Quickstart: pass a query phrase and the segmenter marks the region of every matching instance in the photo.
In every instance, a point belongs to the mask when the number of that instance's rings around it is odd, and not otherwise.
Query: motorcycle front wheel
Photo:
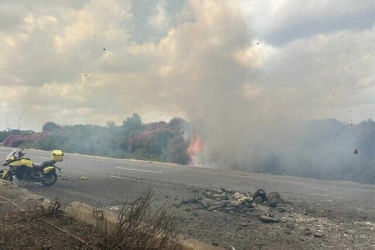
[[[5,170],[0,170],[0,179],[5,179],[3,180],[11,181],[12,183],[13,179],[10,174],[9,172],[8,175],[4,178],[2,178],[4,171]]]
[[[49,173],[44,176],[41,180],[41,184],[47,187],[51,186],[57,182],[58,177],[56,173],[57,172],[51,172],[53,173]]]

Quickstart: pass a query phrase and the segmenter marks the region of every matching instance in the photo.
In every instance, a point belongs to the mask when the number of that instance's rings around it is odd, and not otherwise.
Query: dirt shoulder
[[[149,218],[147,213],[149,197],[143,196],[133,203],[130,208],[122,211],[113,230],[107,230],[107,227],[98,227],[94,224],[89,225],[78,222],[64,212],[60,202],[56,200],[50,202],[47,206],[39,205],[32,209],[25,210],[20,207],[15,211],[11,211],[0,215],[0,249],[39,249],[43,250],[58,249],[109,249],[123,249],[136,250],[140,249],[151,250],[166,249],[164,250],[181,249],[180,238],[173,232],[169,230],[169,221],[164,213],[157,213]],[[106,220],[99,219],[97,222]]]
[[[48,200],[33,194],[24,189],[19,188],[14,184],[8,182],[0,181],[1,194],[0,199],[0,249],[101,249],[148,249],[152,250],[163,249],[167,250],[176,249],[181,249],[180,238],[171,230],[169,216],[162,210],[149,214],[150,209],[152,190],[129,203],[120,213],[119,217],[113,221],[115,225],[110,231],[102,210],[98,210],[94,217],[93,207],[90,207],[89,216],[94,218],[92,226],[78,222],[66,213],[65,207],[58,199]],[[99,222],[104,223],[104,227],[95,227]],[[7,209],[1,209],[4,205]]]
[[[350,249],[375,249],[375,241],[373,234],[375,227],[375,223],[368,221],[360,214],[347,214],[336,206],[336,210],[313,206],[307,203],[296,201],[292,203],[285,201],[271,205],[269,201],[265,201],[258,204],[254,202],[237,206],[230,206],[226,196],[233,197],[237,192],[229,190],[223,192],[217,191],[218,196],[206,197],[207,190],[193,190],[190,196],[182,200],[176,199],[171,212],[179,233],[187,236],[229,249]],[[250,197],[252,195],[244,192],[244,196]],[[212,193],[212,189],[207,191]]]
[[[14,211],[0,215],[0,249],[41,249],[45,250],[50,249],[83,249],[87,246],[85,242],[91,242],[94,238],[92,227],[78,222],[69,217],[62,214],[54,215],[45,215],[31,211]]]
[[[170,196],[167,206],[170,206],[169,215],[176,228],[176,232],[186,237],[192,238],[228,249],[234,250],[245,249],[375,249],[375,240],[372,236],[375,229],[374,216],[359,210],[352,204],[343,205],[342,203],[324,203],[313,200],[309,201],[282,197],[277,193],[267,193],[267,200],[248,192],[237,192],[226,189],[203,189],[191,188],[182,198]],[[22,212],[11,212],[6,215],[1,215],[0,221],[0,249],[84,249],[86,244],[64,231],[66,230],[74,235],[78,235],[85,242],[92,242],[97,236],[91,227],[77,222],[65,216],[51,216],[43,220],[36,218],[32,219]],[[23,197],[27,199],[42,199],[25,193]],[[113,204],[109,209],[116,212],[117,204]]]

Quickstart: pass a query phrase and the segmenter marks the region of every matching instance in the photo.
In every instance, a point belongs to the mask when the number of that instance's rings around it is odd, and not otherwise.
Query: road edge
[[[50,202],[50,200],[42,196],[34,194],[26,189],[19,187],[14,183],[0,179],[0,213],[6,213],[16,209],[25,210],[31,207],[42,204],[44,205]],[[68,205],[64,211],[68,215],[80,222],[97,227],[100,230],[106,230],[110,231],[114,230],[118,219],[118,215],[107,210],[99,209],[78,201],[75,201]],[[179,235],[180,241],[180,246],[182,250],[224,250],[222,248],[215,246],[193,239]]]
[[[109,211],[98,209],[81,202],[76,201],[71,203],[71,205],[66,208],[65,212],[76,220],[90,225],[96,226],[100,230],[106,230],[111,231],[115,228],[117,221],[118,215]],[[180,239],[180,246],[182,250],[223,250],[223,248],[207,244],[207,243],[196,240],[179,235]]]

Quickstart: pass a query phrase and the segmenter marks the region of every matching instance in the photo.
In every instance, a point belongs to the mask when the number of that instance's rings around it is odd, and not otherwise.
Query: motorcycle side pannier
[[[60,162],[63,161],[64,155],[64,153],[60,150],[53,150],[52,153],[52,159],[56,161],[56,162]]]

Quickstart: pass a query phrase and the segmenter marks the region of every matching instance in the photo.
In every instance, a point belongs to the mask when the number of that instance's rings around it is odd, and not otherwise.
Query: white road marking
[[[75,153],[64,153],[65,155],[69,155],[77,157],[83,157],[96,158],[100,160],[104,160],[106,161],[110,160],[123,161],[127,161],[133,163],[135,162],[152,164],[154,163],[160,165],[179,166],[181,165],[175,163],[161,162],[149,161],[133,159],[115,158],[113,158],[101,156],[87,155]],[[46,151],[40,150],[35,150],[33,151],[39,151],[44,152]]]
[[[151,181],[144,180],[131,178],[126,177],[122,177],[118,176],[110,175],[111,178],[123,179],[128,180],[142,182],[148,183],[163,184],[163,183]]]
[[[165,165],[170,165],[168,166],[159,166],[161,165],[156,166],[153,164],[160,164],[156,162],[141,161],[129,159],[125,159],[109,158],[97,156],[74,155],[72,153],[72,157],[73,156],[80,159],[81,160],[84,158],[91,158],[90,161],[101,162],[109,163],[107,162],[110,161],[118,163],[123,163],[126,165],[131,165],[154,168],[162,168],[176,170],[184,170],[185,166],[181,167],[178,167],[181,165],[170,163],[159,163]],[[66,155],[68,154],[67,152]]]
[[[115,168],[124,170],[137,171],[142,172],[153,173],[158,174],[162,174],[162,172],[158,172],[154,171],[143,170],[128,168],[119,167],[115,167]]]
[[[287,183],[293,183],[299,185],[306,185],[304,181],[297,176],[290,176],[297,179],[294,180],[280,180],[278,176],[271,178],[264,177],[250,172],[247,173],[254,176],[236,174],[207,171],[211,168],[200,167],[186,166],[180,166],[176,164],[175,166],[156,166],[151,163],[167,165],[174,165],[169,163],[163,163],[144,161],[140,161],[138,162],[146,164],[133,164],[136,165],[148,167],[163,168],[174,169],[184,171],[194,171],[225,176],[237,177],[257,180],[261,180],[274,182]],[[355,184],[362,185],[366,187],[346,187],[342,185],[337,186],[332,184],[335,181],[330,181],[333,182],[328,184],[322,183],[309,183],[309,185],[321,188],[325,188],[344,189],[352,191],[352,190],[375,193],[375,189],[369,189],[374,187],[365,184],[352,182]],[[76,157],[86,157],[91,159],[96,158],[104,161],[113,160],[120,161],[124,161],[127,163],[136,163],[138,160],[122,159],[118,159],[105,157],[85,155],[69,153],[66,153],[66,155],[70,155]],[[0,147],[0,150],[6,150],[10,152],[14,148],[6,147]],[[155,172],[151,171],[139,170],[134,169],[134,170],[144,172],[156,173],[160,174],[162,172]],[[29,149],[30,151],[41,152],[48,152],[48,151]],[[343,197],[329,196],[333,197],[346,200],[351,200]],[[318,182],[321,180],[309,179],[310,181],[314,181]],[[127,170],[133,170],[132,168]],[[149,166],[144,166],[147,164]],[[291,196],[295,196],[290,194],[289,194]]]

